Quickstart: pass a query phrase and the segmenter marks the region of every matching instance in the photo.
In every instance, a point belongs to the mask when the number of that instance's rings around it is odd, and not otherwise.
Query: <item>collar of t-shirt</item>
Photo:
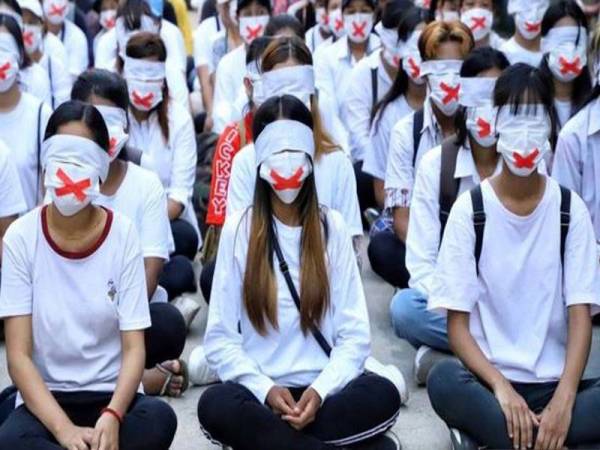
[[[440,141],[441,143],[441,129],[435,115],[432,107],[430,98],[428,97],[424,100],[423,113],[424,114],[423,121],[423,126],[421,130],[421,135],[425,132],[429,132],[433,137],[439,137],[440,139],[434,139],[434,141]]]

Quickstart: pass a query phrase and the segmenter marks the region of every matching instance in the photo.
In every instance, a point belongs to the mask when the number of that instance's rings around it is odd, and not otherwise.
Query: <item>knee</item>
[[[235,392],[237,386],[228,383],[211,386],[200,397],[197,408],[198,419],[203,430],[211,436],[220,436],[227,435],[229,426],[232,420],[239,420],[239,410],[234,406],[237,402],[235,400],[238,396]]]
[[[371,376],[369,381],[373,398],[381,399],[381,416],[384,418],[392,418],[397,414],[402,404],[401,398],[397,388],[390,380],[378,375]]]
[[[421,322],[419,315],[422,309],[418,292],[413,289],[402,289],[393,297],[390,306],[390,312],[393,326],[397,335],[401,337],[406,335],[412,330],[419,326]]]
[[[171,257],[169,261],[164,268],[160,280],[160,284],[167,290],[169,299],[170,300],[186,292],[196,292],[197,289],[194,271],[191,262],[186,256],[176,255]]]
[[[172,305],[167,303],[152,303],[150,306],[150,311],[152,326],[146,333],[147,361],[147,368],[154,367],[155,364],[160,363],[166,360],[175,359],[179,357],[184,349],[187,332],[185,320],[179,310]]]
[[[447,404],[448,399],[456,389],[457,384],[467,373],[461,363],[455,359],[444,359],[436,364],[430,371],[427,381],[427,389],[429,398],[433,408],[438,412],[440,405]]]
[[[191,260],[195,258],[198,248],[199,243],[197,233],[191,224],[181,219],[178,219],[171,222],[171,226],[175,245],[175,254],[184,256]]]
[[[375,234],[370,240],[367,251],[369,260],[374,270],[379,267],[381,267],[381,265],[386,259],[384,255],[385,249],[388,244],[391,237],[393,237],[391,233],[386,231]]]
[[[143,431],[147,438],[147,444],[144,448],[156,450],[162,450],[169,449],[174,438],[177,428],[177,417],[173,409],[165,402],[161,400],[152,398],[146,398],[143,405],[144,416],[149,420]]]

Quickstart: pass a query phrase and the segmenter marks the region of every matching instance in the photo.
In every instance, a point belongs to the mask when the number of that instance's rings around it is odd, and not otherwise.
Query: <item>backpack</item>
[[[479,185],[470,191],[473,213],[473,224],[476,238],[475,242],[474,251],[477,274],[479,274],[479,262],[481,254],[486,218],[482,196],[481,186]],[[570,218],[571,191],[560,185],[561,198],[560,213],[560,231],[561,235],[560,252],[561,263],[564,269],[564,259],[566,240],[569,228]]]

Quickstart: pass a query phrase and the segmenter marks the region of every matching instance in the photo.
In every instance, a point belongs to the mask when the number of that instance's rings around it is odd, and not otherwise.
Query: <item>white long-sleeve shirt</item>
[[[371,141],[369,135],[370,130],[371,114],[374,105],[373,98],[372,70],[376,70],[376,85],[375,102],[381,100],[391,87],[393,81],[387,72],[381,58],[382,49],[378,49],[360,61],[349,73],[349,81],[346,93],[341,99],[341,118],[350,135],[351,153],[354,161],[363,161],[371,146]]]
[[[59,33],[59,37],[65,48],[67,56],[68,66],[68,70],[73,80],[76,78],[89,67],[89,59],[87,39],[84,32],[79,27],[69,20],[65,20],[64,22],[62,31]]]
[[[313,387],[323,400],[343,389],[345,385],[361,373],[370,350],[370,336],[368,314],[360,275],[355,258],[350,235],[341,217],[334,211],[327,211],[328,234],[327,251],[327,263],[330,291],[330,304],[319,327],[324,337],[333,348],[329,359],[310,332],[305,336],[300,329],[300,317],[275,256],[273,272],[276,279],[278,330],[267,324],[267,334],[263,337],[253,328],[243,305],[242,289],[245,272],[252,213],[250,209],[228,217],[221,234],[204,345],[208,363],[218,374],[221,380],[239,383],[248,388],[262,404],[273,385],[289,387]],[[286,226],[274,218],[280,245],[296,289],[300,291],[300,243],[302,228]]]
[[[220,61],[216,69],[214,97],[213,104],[213,132],[221,133],[227,125],[233,121],[240,120],[242,116],[242,112],[239,108],[236,102],[243,86],[243,79],[246,73],[246,50],[245,45],[240,45],[239,47],[225,55]]]
[[[594,227],[596,240],[600,242],[600,156],[598,152],[600,148],[600,97],[590,103],[565,124],[559,135],[552,170],[552,175],[560,184],[573,190],[581,196],[590,213]]]
[[[362,236],[362,225],[356,187],[356,182],[353,167],[347,154],[341,151],[336,151],[329,153],[325,153],[316,161],[314,169],[316,189],[319,203],[337,211],[342,215],[353,236]],[[238,152],[233,160],[227,198],[227,217],[252,205],[256,178],[256,157],[254,145],[249,144]]]

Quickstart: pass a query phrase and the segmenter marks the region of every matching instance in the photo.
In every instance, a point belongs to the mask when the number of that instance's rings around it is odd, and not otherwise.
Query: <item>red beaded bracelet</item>
[[[117,419],[120,425],[121,423],[122,425],[123,420],[122,416],[118,412],[111,408],[107,407],[101,410],[101,415],[107,413],[111,415]]]

